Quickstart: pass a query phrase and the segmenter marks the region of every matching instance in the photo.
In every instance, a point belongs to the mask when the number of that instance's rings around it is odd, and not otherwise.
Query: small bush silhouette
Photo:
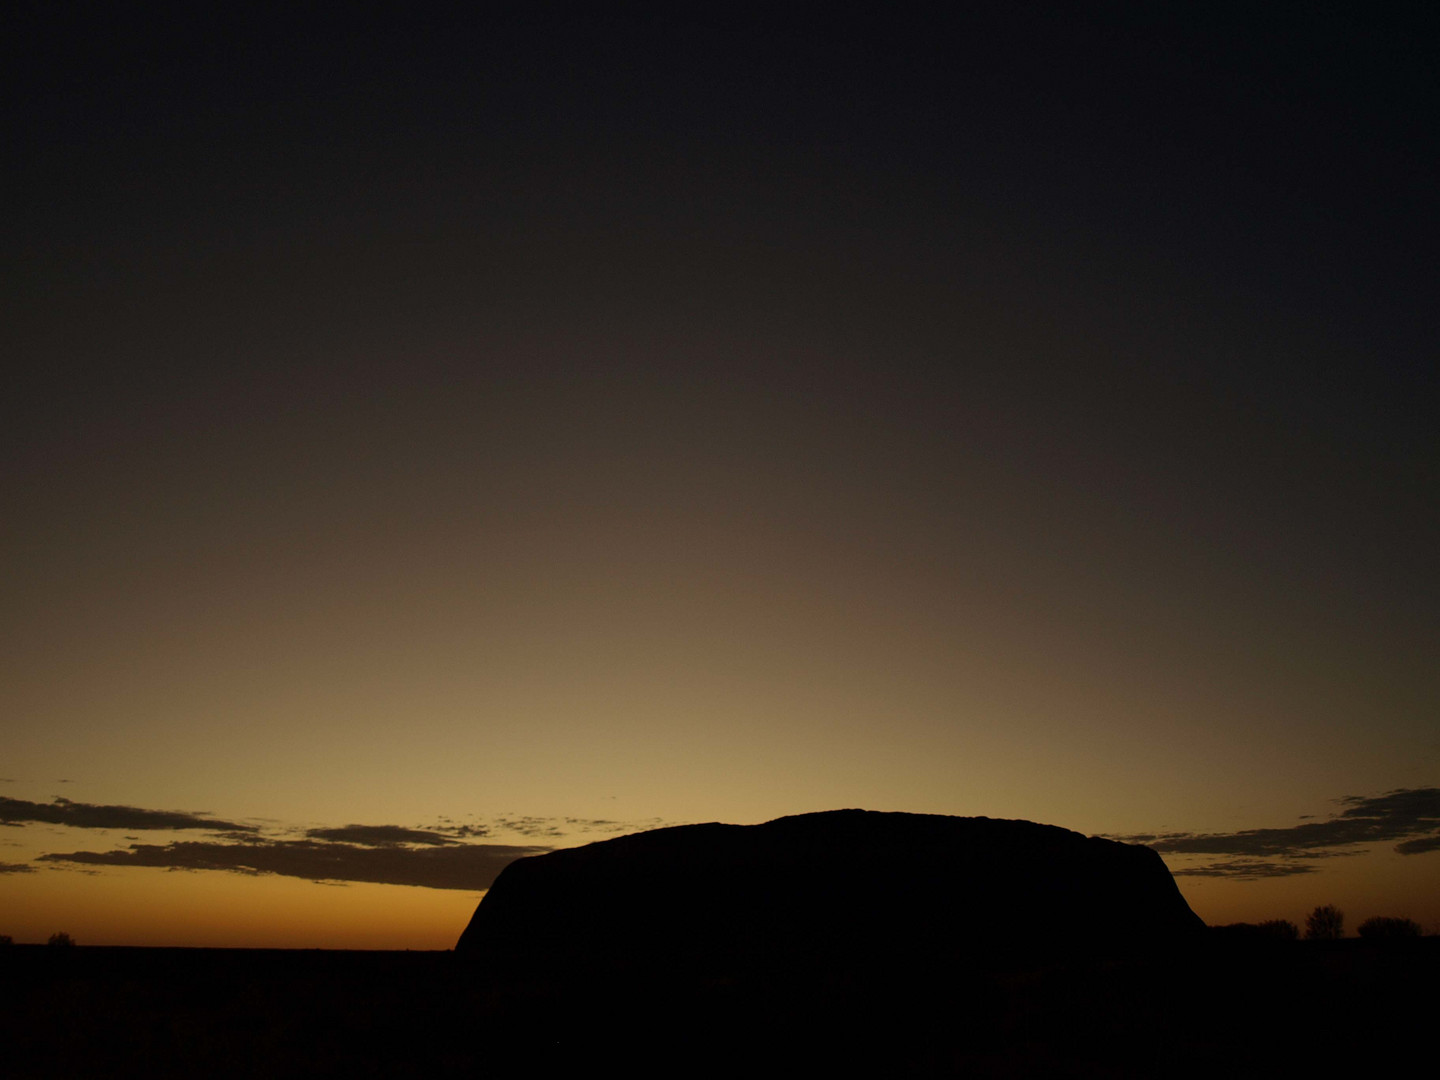
[[[1314,909],[1307,918],[1305,937],[1310,940],[1337,940],[1343,936],[1344,913],[1332,904],[1320,906]]]
[[[1359,925],[1357,932],[1361,938],[1369,940],[1390,940],[1419,938],[1422,933],[1421,927],[1413,920],[1401,917],[1389,917],[1377,916],[1369,919]]]
[[[75,942],[68,933],[62,932],[58,932],[51,935],[47,943],[50,947],[59,948],[69,948],[74,946]]]
[[[0,947],[5,947],[13,945],[13,938],[9,935],[0,935]]]
[[[1282,919],[1274,919],[1262,922],[1258,926],[1259,931],[1267,936],[1282,940],[1293,941],[1297,940],[1299,936],[1298,926],[1288,920]]]

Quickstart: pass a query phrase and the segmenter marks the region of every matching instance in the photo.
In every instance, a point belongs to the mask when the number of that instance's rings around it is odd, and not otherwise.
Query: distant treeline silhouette
[[[1361,939],[1374,940],[1414,939],[1422,936],[1422,930],[1418,923],[1408,918],[1376,916],[1363,922],[1356,930]]]
[[[69,934],[64,932],[57,932],[48,937],[47,946],[58,948],[69,948],[74,946],[75,942]],[[0,948],[9,947],[14,945],[13,937],[8,934],[0,934]]]
[[[1286,919],[1273,919],[1258,923],[1237,923],[1213,927],[1212,930],[1227,938],[1253,940],[1297,941],[1300,936],[1299,927]],[[1415,921],[1406,917],[1375,916],[1360,924],[1356,931],[1360,938],[1370,941],[1386,941],[1414,939],[1424,936],[1421,926]],[[1344,912],[1334,905],[1327,904],[1316,907],[1307,917],[1304,938],[1311,941],[1337,941],[1344,936]]]

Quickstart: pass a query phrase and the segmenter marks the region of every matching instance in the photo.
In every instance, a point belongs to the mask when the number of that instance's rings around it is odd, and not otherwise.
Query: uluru
[[[1159,855],[1150,849],[1027,821],[847,809],[785,817],[757,825],[695,824],[653,830],[516,860],[504,870],[478,906],[455,951],[495,978],[551,979],[628,977],[700,980],[787,976],[832,978],[881,971],[929,974],[949,968],[1039,961],[1052,956],[1163,950],[1199,939],[1205,927],[1185,902]]]

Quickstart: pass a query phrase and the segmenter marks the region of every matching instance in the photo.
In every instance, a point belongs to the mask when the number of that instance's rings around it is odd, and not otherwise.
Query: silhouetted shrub
[[[50,936],[47,943],[49,947],[58,948],[69,948],[74,946],[75,942],[68,933],[62,932],[56,932]]]
[[[1258,926],[1258,930],[1266,936],[1280,940],[1293,941],[1298,940],[1299,934],[1298,927],[1293,923],[1284,919],[1274,919],[1262,922]]]
[[[13,945],[13,938],[9,935],[0,935],[0,947],[5,947]]]
[[[1369,940],[1390,940],[1419,938],[1422,933],[1421,927],[1413,920],[1401,917],[1389,917],[1377,916],[1369,919],[1359,925],[1357,932],[1361,938]]]
[[[1332,904],[1320,906],[1314,909],[1306,920],[1306,938],[1310,940],[1335,940],[1343,937],[1344,913]]]

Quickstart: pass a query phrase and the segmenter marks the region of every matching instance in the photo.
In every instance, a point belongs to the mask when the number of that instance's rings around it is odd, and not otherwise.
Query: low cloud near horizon
[[[32,823],[56,824],[80,828],[140,830],[201,830],[230,833],[257,833],[256,826],[215,819],[202,812],[152,810],[122,805],[103,805],[82,803],[59,797],[47,804],[0,796],[0,825],[14,826]]]
[[[1164,855],[1226,855],[1238,858],[1200,866],[1171,869],[1174,876],[1208,876],[1250,880],[1315,872],[1317,859],[1358,853],[1359,847],[1398,840],[1393,850],[1405,856],[1440,850],[1440,788],[1396,789],[1379,796],[1344,796],[1336,801],[1345,809],[1325,821],[1316,821],[1307,814],[1302,824],[1288,827],[1247,829],[1228,833],[1198,834],[1189,833],[1147,834],[1113,837],[1126,842],[1143,844]]]
[[[659,821],[632,822],[568,817],[510,816],[483,822],[457,823],[446,818],[431,828],[383,824],[350,824],[336,827],[268,828],[263,836],[260,828],[189,812],[152,810],[128,806],[84,804],[61,798],[47,804],[0,797],[0,825],[16,828],[39,823],[97,830],[202,830],[216,834],[212,840],[177,840],[165,844],[133,842],[124,848],[44,853],[30,863],[0,863],[0,873],[29,873],[41,862],[53,869],[95,873],[98,866],[135,866],[171,870],[212,870],[254,875],[273,874],[320,882],[359,882],[476,891],[487,889],[501,870],[515,859],[552,850],[555,845],[542,842],[589,833],[619,833],[659,825]],[[473,842],[496,832],[517,833],[525,843]]]
[[[353,824],[336,828],[314,828],[306,830],[305,836],[309,839],[352,844],[368,847],[394,847],[408,845],[440,846],[461,843],[455,836],[429,829],[415,829],[392,825],[370,826]],[[473,826],[465,835],[484,835],[485,829],[474,830]]]
[[[36,864],[91,873],[100,866],[140,866],[176,870],[216,870],[247,874],[275,874],[315,881],[393,884],[443,889],[484,890],[513,859],[546,852],[584,833],[614,834],[657,827],[661,821],[630,822],[566,817],[508,816],[464,824],[445,819],[430,828],[385,824],[269,830],[290,834],[263,836],[257,826],[216,819],[202,813],[80,803],[58,798],[48,804],[0,797],[0,824],[13,827],[36,823],[95,829],[158,830],[202,830],[216,834],[213,839],[151,844],[133,842],[126,848],[41,854],[31,863],[0,863],[0,873],[30,873]],[[1359,854],[1364,846],[1393,841],[1395,852],[1410,856],[1440,849],[1440,788],[1397,789],[1378,796],[1345,796],[1336,801],[1342,809],[1326,821],[1307,816],[1296,826],[1217,833],[1137,834],[1110,838],[1146,845],[1165,856],[1228,856],[1208,864],[1172,867],[1172,875],[1248,881],[1315,873],[1324,859]],[[472,842],[497,832],[517,834],[522,843]]]
[[[234,843],[199,841],[181,841],[163,845],[133,844],[127,849],[100,852],[82,851],[41,855],[37,861],[82,866],[134,866],[181,870],[221,870],[252,875],[274,874],[318,882],[357,882],[478,891],[487,889],[505,866],[517,858],[549,851],[548,847],[490,844],[429,846],[369,845],[306,839],[302,840],[263,840]]]

